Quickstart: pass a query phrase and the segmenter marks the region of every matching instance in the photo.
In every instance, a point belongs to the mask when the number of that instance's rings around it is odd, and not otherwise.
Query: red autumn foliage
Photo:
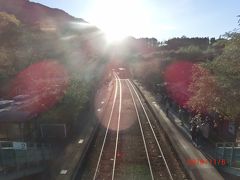
[[[31,113],[39,113],[47,110],[56,104],[63,96],[65,91],[68,86],[68,74],[64,67],[56,61],[41,61],[41,62],[33,64],[28,67],[19,73],[18,73],[16,77],[13,81],[10,88],[9,97],[14,97],[20,95],[27,95],[28,97],[26,101],[20,106],[20,109],[27,111]]]

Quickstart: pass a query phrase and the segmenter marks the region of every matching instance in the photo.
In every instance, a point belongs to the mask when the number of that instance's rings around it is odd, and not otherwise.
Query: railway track
[[[116,75],[114,72],[114,76],[116,80],[116,85],[113,103],[110,114],[104,137],[103,142],[100,153],[98,159],[97,165],[94,173],[93,180],[98,179],[103,179],[107,178],[113,180],[114,178],[115,172],[116,160],[118,144],[119,132],[119,128],[121,117],[121,107],[122,95],[121,82],[119,78],[118,79]],[[119,99],[118,112],[118,116],[116,126],[116,132],[110,132],[109,128],[111,124],[116,100],[118,92],[119,89]],[[104,148],[110,149],[108,151],[104,151]],[[109,159],[114,162],[113,163],[109,163]],[[109,172],[113,172],[110,175]],[[113,158],[112,154],[114,154]],[[112,149],[112,152],[108,152],[111,151]]]
[[[187,179],[183,170],[171,148],[168,144],[163,132],[160,130],[155,118],[151,114],[139,93],[132,82],[128,79],[120,79],[117,73],[113,72],[115,80],[115,88],[113,97],[106,114],[107,123],[101,127],[89,153],[85,160],[86,162],[79,172],[79,179],[105,179],[109,180],[118,179],[162,179],[166,180],[181,179]],[[126,123],[134,118],[134,123],[126,129],[121,129],[124,123],[124,118]]]
[[[126,80],[128,81],[128,87],[131,94],[134,105],[136,112],[141,132],[147,159],[148,159],[148,163],[152,179],[167,179],[168,176],[170,178],[169,179],[173,180],[173,178],[172,174],[170,170],[164,154],[162,150],[161,146],[158,141],[156,128],[152,123],[149,118],[145,108],[143,105],[142,101],[139,96],[134,86],[130,80]],[[146,120],[141,119],[139,115],[139,108],[137,107],[133,92],[135,93],[136,98],[139,102],[146,118]]]

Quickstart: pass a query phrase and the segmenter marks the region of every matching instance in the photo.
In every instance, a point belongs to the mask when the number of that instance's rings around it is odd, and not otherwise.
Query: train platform
[[[50,180],[69,180],[76,179],[78,171],[84,160],[84,158],[96,133],[99,124],[97,116],[102,116],[105,112],[105,110],[113,91],[113,80],[102,86],[97,92],[94,103],[92,101],[92,106],[90,112],[84,117],[78,117],[82,119],[79,123],[84,122],[84,124],[80,124],[79,132],[78,135],[71,140],[62,152],[61,155],[50,164],[50,168],[48,176],[50,175]]]
[[[202,153],[201,150],[194,146],[191,140],[189,133],[182,125],[181,121],[175,116],[174,118],[174,122],[170,120],[157,102],[156,98],[148,91],[142,86],[136,82],[135,83],[143,96],[146,102],[155,116],[159,121],[161,125],[165,130],[166,134],[171,142],[173,147],[178,155],[185,169],[189,175],[191,179],[196,180],[208,180],[217,179],[219,180],[224,179],[214,166],[224,166],[226,162],[223,159],[222,161],[210,160],[206,156],[206,154]]]
[[[84,125],[84,128],[78,136],[76,137],[67,145],[58,158],[51,162],[50,167],[49,173],[47,176],[49,179],[49,175],[51,180],[68,180],[75,179],[76,174],[78,170],[78,169],[82,162],[85,154],[87,153],[87,149],[90,143],[93,138],[94,132],[97,128],[97,124],[93,117],[88,117],[92,119],[92,120],[88,122],[88,123]]]

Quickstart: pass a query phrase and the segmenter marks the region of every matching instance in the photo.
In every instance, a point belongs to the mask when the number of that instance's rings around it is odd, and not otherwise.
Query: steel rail
[[[161,147],[157,139],[156,134],[154,131],[150,120],[145,109],[141,100],[138,94],[138,93],[135,88],[131,81],[128,78],[127,82],[128,81],[134,91],[134,92],[138,99],[140,103],[146,117],[151,130],[154,136],[154,138],[158,146],[158,148],[164,161],[164,163],[167,169],[169,176],[171,179],[172,180],[173,180],[173,177],[168,165],[165,157]]]
[[[115,145],[114,159],[112,173],[112,180],[114,180],[115,173],[115,169],[117,156],[118,143],[119,135],[119,131],[121,116],[122,100],[122,91],[121,80],[118,75],[114,72],[117,79],[118,79],[119,83],[119,102],[118,117],[117,132],[116,140]]]
[[[105,133],[103,142],[99,156],[96,168],[94,174],[93,180],[95,180],[97,177],[98,170],[100,165],[100,163],[102,156],[106,141],[106,140],[108,133],[110,124],[112,120],[113,111],[116,103],[116,101],[118,90],[118,83],[119,83],[117,78],[115,74],[114,75],[116,81],[115,90],[114,96],[113,103],[110,114],[107,126]]]
[[[127,85],[131,95],[132,99],[135,109],[137,116],[138,121],[141,133],[143,142],[144,144],[145,151],[147,158],[150,172],[152,180],[154,180],[153,172],[152,170],[152,166],[150,161],[149,154],[146,143],[145,136],[145,135],[143,131],[142,125],[139,114],[136,104],[136,102],[133,95],[132,91],[129,85],[128,81],[126,81]]]

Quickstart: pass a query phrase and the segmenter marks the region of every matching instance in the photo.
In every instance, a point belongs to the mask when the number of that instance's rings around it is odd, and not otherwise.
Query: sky
[[[156,37],[160,42],[174,37],[181,37],[184,35],[188,37],[217,37],[238,27],[238,16],[240,13],[240,0],[32,0],[30,1],[38,2],[47,6],[61,9],[73,16],[80,18],[82,18],[88,22],[95,25],[104,31],[109,37],[118,38],[125,36],[133,36],[137,38],[144,37]]]

